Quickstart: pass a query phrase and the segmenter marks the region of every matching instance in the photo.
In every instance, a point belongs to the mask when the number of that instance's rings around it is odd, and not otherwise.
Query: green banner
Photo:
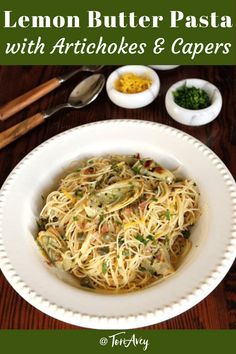
[[[1,347],[5,349],[7,353],[19,352],[28,353],[34,353],[51,352],[59,354],[71,352],[80,353],[84,352],[89,353],[103,354],[108,353],[122,353],[126,352],[131,353],[163,353],[167,354],[171,353],[182,354],[196,353],[210,351],[215,354],[220,354],[229,352],[234,346],[235,342],[235,332],[222,330],[220,331],[207,331],[201,330],[197,331],[181,330],[174,331],[166,330],[138,330],[132,331],[128,330],[106,331],[84,330],[78,331],[74,330],[68,331],[62,331],[58,330],[50,331],[23,331],[20,330],[16,331],[1,331],[0,334]]]
[[[42,1],[30,3],[25,0],[2,0],[0,7],[0,64],[4,65],[19,64],[55,64],[60,65],[77,64],[145,64],[187,64],[192,65],[205,64],[236,64],[236,35],[235,28],[236,6],[235,0],[220,1],[204,0],[193,1],[185,0],[174,1],[158,0],[154,2],[149,0],[142,1],[104,1],[100,2],[92,0],[80,2],[73,0],[57,2]]]

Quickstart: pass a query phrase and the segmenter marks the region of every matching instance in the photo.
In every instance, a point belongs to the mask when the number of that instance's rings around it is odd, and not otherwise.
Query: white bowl
[[[157,70],[171,70],[180,66],[181,65],[148,65],[151,67]]]
[[[210,82],[200,79],[193,78],[189,78],[180,81],[172,85],[168,90],[166,94],[165,101],[166,108],[168,113],[174,120],[180,123],[187,125],[196,126],[200,126],[208,123],[212,121],[217,117],[220,112],[222,105],[222,97],[220,92],[218,88]],[[194,86],[194,87],[202,89],[207,93],[210,99],[211,103],[209,107],[203,109],[195,110],[187,109],[182,107],[175,103],[173,95],[172,93],[184,85],[190,87]]]
[[[159,92],[160,88],[160,81],[158,76],[155,71],[146,66],[136,65],[129,65],[120,67],[111,73],[107,80],[106,87],[107,93],[112,102],[121,107],[131,109],[143,107],[151,103],[157,96]],[[133,73],[140,76],[144,76],[149,77],[152,82],[151,86],[146,90],[142,92],[138,93],[130,94],[120,92],[114,87],[117,81],[124,73]]]
[[[141,327],[157,323],[173,317],[187,310],[198,303],[216,287],[226,274],[235,258],[236,248],[236,188],[234,180],[225,166],[213,152],[200,142],[187,134],[167,126],[150,122],[130,120],[110,120],[85,125],[64,132],[43,143],[24,158],[12,172],[2,187],[0,194],[0,264],[2,271],[12,286],[24,299],[43,312],[60,320],[84,327],[107,329],[118,329]],[[102,155],[110,153],[133,154],[139,152],[143,156],[153,158],[167,168],[179,168],[179,173],[188,178],[193,178],[197,184],[201,193],[201,204],[202,214],[191,234],[192,248],[182,264],[172,276],[150,287],[132,293],[112,295],[83,290],[60,278],[54,267],[50,267],[44,262],[34,239],[37,231],[35,222],[42,207],[41,194],[46,195],[54,186],[58,178],[73,161],[95,155]]]

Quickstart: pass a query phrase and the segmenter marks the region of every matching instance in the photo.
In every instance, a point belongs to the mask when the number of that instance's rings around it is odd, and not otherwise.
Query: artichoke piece
[[[143,182],[138,180],[132,179],[127,179],[129,180],[124,180],[120,182],[115,183],[97,192],[91,199],[92,204],[100,208],[104,208],[108,212],[112,212],[123,208],[132,203],[139,198],[143,191]]]
[[[161,181],[163,181],[167,183],[172,183],[175,179],[175,177],[173,173],[169,170],[165,168],[159,164],[154,161],[150,159],[144,159],[143,161],[142,159],[143,172],[144,174],[149,175],[155,177]]]
[[[152,262],[149,260],[143,260],[141,264],[141,268],[142,270],[146,270],[148,272],[152,275],[159,275],[166,276],[173,273],[174,271],[174,269],[170,262],[165,261],[163,262]]]
[[[60,233],[55,229],[51,227],[46,230],[47,231],[42,231],[38,233],[37,241],[39,245],[42,249],[45,257],[48,261],[56,265],[57,267],[62,268],[63,266],[63,255],[66,250],[66,244],[64,240],[61,237]]]

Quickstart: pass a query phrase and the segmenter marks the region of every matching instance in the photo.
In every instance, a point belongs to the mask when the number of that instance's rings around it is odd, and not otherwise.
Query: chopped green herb
[[[105,254],[109,253],[109,247],[107,246],[103,247],[98,248],[98,253],[101,255],[107,255]]]
[[[170,221],[170,217],[171,215],[169,209],[167,209],[165,215],[167,220]]]
[[[193,186],[197,186],[197,185],[194,181]]]
[[[77,216],[73,216],[73,221],[78,221],[78,217]]]
[[[135,240],[136,239],[140,242],[146,245],[148,242],[149,241],[145,239],[142,235],[138,234],[135,236]]]
[[[99,215],[99,223],[101,223],[104,219],[104,214],[103,213]]]
[[[119,195],[113,194],[111,194],[110,198],[112,202],[113,202],[119,199]]]
[[[121,169],[120,168],[115,162],[113,165],[112,163],[111,169],[117,172]]]
[[[156,198],[151,198],[151,201],[153,201],[157,202],[159,200]]]
[[[129,184],[131,190],[135,189],[134,188],[134,184],[131,182],[127,183]]]
[[[154,241],[154,237],[152,235],[148,235],[147,238],[148,240],[153,241]]]
[[[74,192],[75,194],[75,195],[81,198],[83,197],[83,193],[82,190],[78,189]]]
[[[191,233],[189,229],[182,231],[183,236],[186,240],[187,239],[190,237]]]
[[[173,92],[174,101],[180,106],[187,109],[196,110],[203,109],[211,105],[211,102],[207,92],[199,88],[193,87],[188,87],[184,84],[182,87]]]
[[[147,269],[150,274],[153,275],[157,272],[152,268],[151,267]]]
[[[123,243],[124,245],[124,238],[123,237],[119,237],[118,241],[118,245],[121,246]]]
[[[126,256],[124,257],[129,256],[129,250],[128,249],[124,249],[122,253],[122,255]]]
[[[132,170],[135,174],[140,174],[140,167],[138,166],[134,166],[133,165]]]
[[[105,274],[107,273],[108,267],[106,262],[104,261],[103,260],[102,267],[102,274],[106,275]]]

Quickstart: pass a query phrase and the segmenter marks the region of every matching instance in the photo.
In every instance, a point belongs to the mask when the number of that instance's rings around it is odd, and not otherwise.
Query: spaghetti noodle
[[[148,158],[141,159],[139,155],[135,156],[112,155],[114,156],[96,157],[81,161],[76,169],[61,180],[58,189],[50,193],[40,214],[41,231],[37,234],[37,241],[48,261],[57,267],[72,274],[79,279],[80,285],[84,287],[109,291],[133,291],[147,286],[175,272],[181,260],[188,252],[191,246],[189,238],[192,227],[195,223],[200,213],[198,203],[199,195],[195,183],[191,180],[177,180],[173,173]]]

